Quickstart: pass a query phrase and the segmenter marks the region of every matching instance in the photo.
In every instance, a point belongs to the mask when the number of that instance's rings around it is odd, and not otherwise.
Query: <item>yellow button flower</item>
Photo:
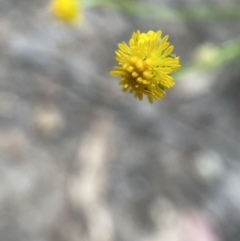
[[[153,103],[153,99],[160,100],[165,94],[165,90],[170,88],[175,85],[173,77],[169,75],[174,71],[179,69],[181,66],[179,62],[181,58],[171,55],[174,48],[168,41],[168,35],[162,38],[161,37],[162,31],[153,32],[155,31],[150,31],[146,33],[142,33],[138,30],[133,33],[128,45],[124,42],[117,45],[119,49],[115,52],[117,61],[119,65],[114,67],[114,69],[109,73],[114,76],[120,76],[121,80],[119,84],[123,87],[123,91],[129,90],[138,99],[142,100],[143,95],[147,95],[149,103]]]
[[[51,4],[51,8],[52,14],[62,21],[70,23],[77,23],[78,19],[79,21],[80,4],[79,0],[52,0]]]

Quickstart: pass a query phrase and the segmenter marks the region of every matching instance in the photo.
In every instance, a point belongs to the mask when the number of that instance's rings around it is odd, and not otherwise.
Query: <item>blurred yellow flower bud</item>
[[[69,23],[77,23],[78,19],[79,21],[80,14],[80,10],[81,6],[79,0],[52,0],[51,5],[51,10],[52,14],[60,20]]]

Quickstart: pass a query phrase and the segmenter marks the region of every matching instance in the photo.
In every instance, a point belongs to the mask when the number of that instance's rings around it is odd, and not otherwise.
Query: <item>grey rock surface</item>
[[[180,15],[178,20],[152,20],[127,14],[109,6],[101,6],[84,9],[84,22],[76,28],[55,22],[47,11],[48,1],[2,0],[0,6],[0,241],[171,241],[240,241],[240,109],[239,100],[240,81],[239,58],[214,71],[200,72],[196,70],[176,80],[176,86],[168,92],[164,99],[151,105],[145,100],[140,102],[119,89],[117,78],[108,75],[115,64],[114,53],[118,42],[127,41],[136,28],[144,31],[162,29],[164,34],[168,34],[183,65],[191,62],[198,47],[207,42],[218,44],[238,36],[240,29],[240,21],[202,20],[189,20]],[[167,3],[177,12],[177,5],[203,4],[207,1],[173,1]],[[154,2],[165,4],[165,0]],[[217,4],[224,1],[210,1]],[[231,4],[239,3],[232,0]]]

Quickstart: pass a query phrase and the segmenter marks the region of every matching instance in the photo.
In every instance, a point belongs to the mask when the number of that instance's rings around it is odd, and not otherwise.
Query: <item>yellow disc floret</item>
[[[160,100],[165,94],[165,89],[169,89],[175,84],[173,78],[170,74],[181,67],[179,61],[179,57],[173,57],[171,54],[174,48],[168,41],[168,35],[161,39],[161,31],[156,32],[150,31],[146,33],[141,33],[139,30],[133,33],[128,45],[124,42],[118,44],[119,49],[115,52],[117,61],[120,65],[116,67],[109,73],[114,76],[120,76],[121,80],[119,84],[123,86],[123,92],[128,90],[135,95],[138,99],[142,100],[144,94],[148,97],[149,102],[152,103],[153,99]]]

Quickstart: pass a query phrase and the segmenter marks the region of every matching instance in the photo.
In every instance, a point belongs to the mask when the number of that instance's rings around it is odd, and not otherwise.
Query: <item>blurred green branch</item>
[[[171,7],[161,4],[152,3],[136,2],[129,0],[84,0],[83,3],[85,7],[92,7],[98,5],[108,5],[115,6],[122,10],[122,11],[127,13],[133,15],[139,16],[147,18],[156,19],[177,20],[180,18],[186,19],[203,20],[212,20],[216,19],[221,20],[240,20],[240,5],[230,5],[208,4],[193,4],[189,6],[175,5]]]
[[[187,65],[182,68],[176,75],[178,76],[182,76],[190,72],[197,71],[207,71],[215,69],[220,67],[226,63],[230,61],[234,61],[236,59],[240,58],[240,36],[236,38],[226,42],[219,46],[216,46],[210,43],[203,45],[198,49],[197,48],[195,59],[192,64]]]

